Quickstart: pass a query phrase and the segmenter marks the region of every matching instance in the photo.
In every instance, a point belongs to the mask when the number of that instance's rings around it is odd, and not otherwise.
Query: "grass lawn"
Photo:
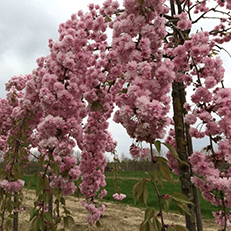
[[[115,192],[114,184],[113,179],[113,173],[106,173],[106,180],[107,184],[105,188],[109,193],[104,197],[103,201],[111,201],[109,202],[128,204],[132,206],[141,207],[146,208],[140,205],[139,201],[136,202],[136,205],[134,205],[134,200],[132,192],[132,187],[140,180],[135,178],[139,178],[142,179],[148,176],[144,172],[134,171],[130,172],[122,171],[119,174],[121,178],[122,184],[119,186],[122,188],[121,193],[126,194],[126,198],[120,202],[115,201],[112,196]],[[201,210],[203,218],[213,218],[212,212],[219,209],[203,199],[199,191]],[[158,209],[158,203],[157,196],[154,189],[153,185],[147,182],[148,194],[148,200],[147,205],[156,209]],[[177,183],[172,183],[164,182],[164,190],[159,185],[158,187],[160,194],[170,194],[174,192],[180,192],[180,183],[176,182]],[[178,212],[177,206],[172,202],[170,207],[170,211]],[[25,187],[27,187],[28,183],[32,176],[25,176],[24,179],[25,183]],[[36,189],[37,179],[35,179],[31,186],[31,189]],[[177,181],[178,178],[175,174],[174,179]],[[132,177],[134,179],[128,179]]]
[[[143,171],[120,171],[119,174],[119,176],[125,178],[123,177],[139,178],[143,178],[147,177],[147,174]],[[113,173],[111,172],[106,172],[105,175],[107,177],[113,177]],[[150,170],[148,173],[152,174],[151,173]]]

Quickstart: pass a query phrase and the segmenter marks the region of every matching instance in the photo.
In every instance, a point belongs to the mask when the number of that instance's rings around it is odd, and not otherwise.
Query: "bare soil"
[[[104,231],[134,231],[139,230],[139,226],[143,220],[144,216],[144,211],[138,208],[132,207],[128,205],[113,203],[105,202],[106,207],[103,215],[101,219],[100,218],[101,227],[97,228],[96,226],[89,226],[86,221],[86,210],[82,207],[81,203],[81,199],[75,198],[69,195],[66,199],[67,208],[71,211],[76,223],[70,230],[75,231],[75,230],[82,231],[93,231],[97,230]],[[30,231],[28,222],[29,218],[29,213],[32,207],[35,196],[35,191],[29,189],[28,193],[24,192],[24,202],[25,210],[19,213],[19,231]],[[185,226],[184,216],[178,214],[172,213],[168,214],[164,214],[164,219],[166,224],[172,224],[172,223]],[[219,226],[211,219],[204,219],[203,222],[204,231],[219,231]]]

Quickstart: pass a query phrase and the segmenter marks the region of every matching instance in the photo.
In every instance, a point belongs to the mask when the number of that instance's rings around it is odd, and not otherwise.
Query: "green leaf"
[[[68,228],[69,226],[68,218],[66,217],[63,218],[64,222],[64,228]]]
[[[148,224],[149,222],[149,231],[156,231],[155,227],[154,229],[154,224],[149,220]]]
[[[32,226],[31,224],[32,230],[36,231],[39,230],[39,217],[38,216],[36,217],[35,218],[32,222]]]
[[[148,222],[146,223],[142,222],[140,226],[139,231],[149,231],[149,223]]]
[[[156,169],[151,176],[151,178],[153,182],[158,182],[156,183],[160,184],[161,187],[164,188],[163,184],[163,180],[161,175],[157,169]]]
[[[147,208],[145,212],[145,218],[144,223],[147,223],[152,217],[153,219],[154,213],[154,209],[152,208]]]
[[[98,101],[94,101],[91,105],[91,109],[103,109],[102,103]]]
[[[6,230],[12,230],[13,227],[12,222],[10,219],[8,219],[5,225]]]
[[[167,159],[164,158],[159,156],[156,156],[156,161],[160,162],[164,164],[166,164],[168,162]]]
[[[7,207],[9,208],[7,208],[10,213],[12,212],[14,206],[12,201],[10,200],[7,201]]]
[[[45,230],[45,225],[44,220],[40,217],[38,217],[38,221],[40,230],[43,231]]]
[[[176,231],[174,227],[168,227],[168,231]]]
[[[170,182],[174,181],[173,180],[173,178],[172,173],[167,164],[162,164],[160,167],[160,171],[164,178],[165,179]]]
[[[179,210],[182,215],[185,215],[186,212],[190,217],[191,215],[191,214],[187,205],[185,204],[183,204],[173,200],[177,206]]]
[[[36,207],[33,207],[30,211],[30,221],[34,218],[36,209]]]
[[[44,158],[45,160],[46,155],[42,155],[44,156],[40,156],[40,158],[39,162],[42,167],[43,167],[44,163]]]
[[[169,210],[171,203],[172,200],[170,199],[163,199],[165,200],[165,204],[164,207],[166,212],[167,212],[168,214]]]
[[[13,214],[9,215],[8,218],[10,218],[14,219],[15,217],[15,215]]]
[[[96,221],[96,226],[98,229],[101,225],[99,221]]]
[[[46,189],[49,188],[49,180],[46,176],[44,179],[43,189],[44,188]]]
[[[66,215],[71,215],[71,212],[67,209],[65,209],[67,208],[63,206],[64,212]]]
[[[105,19],[106,22],[111,22],[112,20],[110,17],[106,16]]]
[[[178,154],[176,150],[172,145],[165,143],[163,143],[169,150],[176,159],[177,159],[180,163],[181,161]]]
[[[58,163],[56,162],[54,162],[50,164],[51,169],[54,171],[56,176],[59,176],[59,170]]]
[[[79,188],[79,187],[75,190],[74,195],[74,197],[78,197],[78,198],[82,197],[82,194]]]
[[[119,94],[126,93],[127,93],[128,89],[127,88],[123,88],[119,93]]]
[[[58,191],[54,189],[50,189],[51,194],[53,195],[58,199],[60,199],[60,195]]]
[[[36,172],[33,176],[28,183],[27,189],[29,190],[35,178],[37,178],[39,174],[39,172]]]
[[[153,223],[154,227],[156,231],[161,231],[162,226],[158,219],[155,217],[154,216]]]
[[[189,230],[185,227],[179,225],[175,225],[174,227],[176,231],[187,231]]]
[[[143,192],[143,181],[139,182],[138,182],[134,185],[132,190],[134,199],[135,200],[134,204],[135,202],[136,204],[136,199],[137,201],[142,194]]]
[[[146,206],[147,206],[148,192],[148,190],[146,185],[144,182],[144,186],[143,197],[143,201]]]
[[[136,200],[140,199],[141,204],[143,204],[147,205],[148,191],[146,184],[146,182],[142,180],[143,181],[138,182],[133,186],[133,190],[132,190],[134,198],[134,203],[136,203]]]
[[[47,204],[49,203],[50,197],[50,193],[47,191],[43,193],[44,203]]]
[[[51,214],[49,212],[45,212],[47,213],[44,213],[44,216],[45,220],[50,221],[48,222],[52,222]]]
[[[61,204],[64,205],[65,205],[65,200],[62,196],[60,199]]]
[[[171,194],[172,199],[173,199],[178,202],[186,204],[190,204],[194,205],[184,194],[176,192],[175,192]]]
[[[153,142],[158,152],[159,154],[161,150],[161,142],[158,140],[157,140]]]
[[[73,225],[75,224],[75,221],[73,217],[71,216],[67,216],[68,219],[70,224]]]
[[[61,217],[59,217],[56,219],[56,223],[59,224],[61,221]]]
[[[38,184],[37,183],[36,192],[36,196],[42,195],[41,194],[43,190],[43,188]]]

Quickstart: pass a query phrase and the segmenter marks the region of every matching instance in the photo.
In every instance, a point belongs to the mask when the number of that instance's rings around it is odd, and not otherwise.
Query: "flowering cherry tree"
[[[231,90],[224,87],[224,68],[217,52],[222,49],[221,45],[230,41],[230,14],[227,10],[231,8],[231,2],[219,0],[208,1],[170,0],[124,0],[123,9],[119,8],[118,1],[106,0],[102,6],[90,4],[88,13],[80,11],[64,23],[60,24],[58,41],[49,40],[50,55],[37,59],[37,67],[30,75],[13,77],[6,85],[7,98],[0,101],[1,111],[1,127],[0,140],[6,167],[1,174],[0,188],[1,200],[7,202],[9,206],[1,206],[1,229],[11,226],[11,215],[5,223],[6,212],[13,215],[14,222],[20,207],[20,191],[23,186],[21,167],[25,166],[28,162],[30,148],[38,148],[40,155],[37,159],[43,168],[43,172],[35,174],[34,178],[38,177],[39,181],[36,191],[36,198],[30,219],[33,230],[56,230],[62,222],[65,230],[73,220],[65,204],[64,196],[73,194],[77,188],[74,182],[81,177],[79,188],[84,197],[82,205],[88,211],[87,220],[90,225],[99,224],[99,219],[105,208],[104,204],[95,200],[96,195],[101,199],[106,195],[104,169],[106,165],[105,152],[114,152],[116,145],[108,131],[108,121],[116,104],[118,108],[114,115],[114,121],[122,124],[130,137],[137,141],[130,145],[130,153],[135,158],[144,158],[151,154],[153,170],[149,180],[145,179],[135,185],[133,189],[135,200],[147,201],[147,191],[146,182],[152,183],[158,197],[160,221],[156,217],[155,211],[149,208],[145,211],[145,218],[140,230],[181,230],[186,228],[165,224],[162,211],[162,201],[174,201],[186,215],[186,226],[189,231],[202,230],[200,213],[196,210],[197,220],[196,226],[194,205],[198,210],[197,192],[195,186],[200,188],[205,199],[216,205],[221,205],[222,211],[214,213],[216,222],[225,230],[231,227],[230,198],[230,176],[231,172],[230,143],[231,134],[230,103]],[[180,176],[183,194],[160,195],[157,184],[162,182],[162,177],[172,182],[171,172],[167,165]],[[167,154],[168,161],[164,158],[153,156],[153,145],[159,152],[161,143],[158,139],[163,139],[170,124],[174,126],[170,131],[164,144],[170,150]],[[191,136],[199,139],[208,136],[207,156],[199,152],[193,152]],[[217,24],[210,31],[200,30],[199,21],[214,20]],[[72,154],[76,144],[82,152],[82,159],[80,165]],[[122,200],[126,196],[118,191],[112,196],[117,200]],[[194,86],[190,100],[186,99],[186,89]],[[150,148],[142,148],[142,142],[149,143]],[[168,114],[173,106],[173,120]],[[112,38],[108,39],[108,30],[112,30]]]

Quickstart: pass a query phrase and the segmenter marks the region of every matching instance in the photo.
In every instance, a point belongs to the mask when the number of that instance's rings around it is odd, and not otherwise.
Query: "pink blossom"
[[[206,125],[207,130],[211,135],[215,135],[220,133],[221,131],[221,129],[219,125],[214,121],[209,121]]]
[[[212,96],[210,92],[205,88],[201,87],[200,87],[196,90],[195,94],[192,95],[191,98],[194,103],[205,102],[210,102],[212,98]]]
[[[4,186],[8,184],[8,181],[6,180],[1,180],[0,183],[0,187],[2,188],[6,187]]]
[[[105,189],[104,188],[98,196],[99,199],[101,199],[105,196],[107,195],[107,190]]]
[[[214,87],[217,83],[213,76],[210,76],[206,78],[205,83],[205,87],[209,89],[210,88]]]
[[[226,0],[227,4],[231,5],[231,0]]]
[[[200,113],[198,113],[198,117],[204,122],[208,122],[213,119],[212,118],[212,117],[210,113],[206,111]]]
[[[194,152],[189,158],[190,162],[192,165],[193,166],[204,161],[205,161],[205,155],[201,154],[203,153],[198,152]]]
[[[133,144],[130,146],[130,154],[135,158],[142,158],[142,159],[148,156],[149,154],[150,156],[150,149],[148,148],[142,148],[138,147]]]
[[[190,107],[189,103],[185,103],[184,106],[184,107],[187,111],[191,111],[191,107]]]
[[[19,179],[19,180],[12,182],[10,182],[6,180],[1,181],[0,183],[0,187],[1,187],[5,190],[11,192],[18,192],[24,185],[25,181]]]
[[[169,150],[166,155],[166,156],[168,160],[168,165],[172,170],[175,174],[179,175],[179,164],[177,160],[172,154]]]
[[[97,206],[97,207],[93,204],[88,203],[90,202],[85,201],[81,201],[83,206],[90,214],[87,214],[86,217],[87,221],[90,226],[92,226],[94,222],[99,220],[100,216],[101,216],[105,209],[105,205],[103,203],[101,206]]]
[[[177,27],[182,30],[190,29],[192,25],[191,19],[190,21],[187,17],[187,13],[183,12],[180,14],[175,16],[175,17],[179,17],[180,20],[177,22]]]
[[[120,194],[116,193],[114,195],[113,193],[113,198],[116,200],[120,201],[124,199],[125,197],[126,199],[126,195],[121,193]]]
[[[195,124],[197,120],[196,116],[192,114],[186,114],[184,120],[186,121],[184,122],[190,125]]]
[[[79,176],[80,178],[81,172],[79,169],[79,166],[75,165],[74,167],[70,169],[68,173],[69,175],[72,179],[74,181],[78,180]]]
[[[197,138],[201,139],[205,137],[205,132],[203,132],[197,131],[199,130],[193,127],[190,127],[190,131],[189,132],[191,136]]]

